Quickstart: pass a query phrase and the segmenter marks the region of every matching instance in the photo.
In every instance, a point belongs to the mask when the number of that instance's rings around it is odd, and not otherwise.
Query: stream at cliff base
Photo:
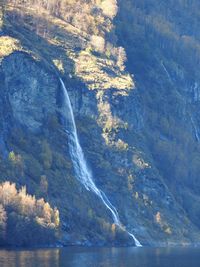
[[[94,248],[72,247],[67,248],[49,249],[19,250],[0,250],[0,267],[200,267],[200,248],[138,248],[134,247],[128,248]]]

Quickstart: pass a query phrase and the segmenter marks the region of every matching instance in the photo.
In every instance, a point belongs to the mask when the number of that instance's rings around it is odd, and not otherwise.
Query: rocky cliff
[[[81,144],[96,184],[109,198],[118,211],[122,224],[130,231],[145,245],[186,244],[200,241],[198,214],[199,187],[198,176],[200,166],[198,160],[200,134],[198,112],[199,93],[198,70],[194,74],[190,67],[186,46],[173,36],[183,34],[181,29],[177,29],[179,21],[190,23],[190,18],[185,18],[184,14],[170,26],[172,33],[164,34],[162,29],[157,28],[153,13],[158,11],[154,5],[150,5],[145,1],[118,1],[119,11],[114,23],[115,27],[115,42],[109,43],[111,34],[106,33],[97,41],[98,45],[103,39],[107,44],[107,50],[101,50],[88,33],[81,31],[64,20],[48,13],[45,9],[41,11],[41,18],[33,8],[9,5],[5,10],[0,39],[0,156],[1,180],[14,181],[18,186],[26,185],[29,192],[46,199],[60,210],[62,230],[61,239],[62,244],[132,244],[130,238],[113,224],[111,215],[95,194],[86,190],[75,176],[69,152],[68,137],[63,125],[68,116],[63,109],[63,93],[59,78],[63,79],[71,100]],[[159,19],[168,25],[171,18],[175,16],[169,3],[167,16],[161,7]],[[174,51],[180,45],[186,59],[183,63]],[[9,156],[13,151],[19,160],[13,163]],[[109,44],[118,55],[117,61],[108,48]],[[124,51],[123,46],[127,53],[127,67],[124,66]]]

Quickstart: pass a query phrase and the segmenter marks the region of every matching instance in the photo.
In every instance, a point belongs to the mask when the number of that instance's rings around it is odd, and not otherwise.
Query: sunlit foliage
[[[36,200],[35,196],[29,195],[26,191],[26,187],[22,187],[21,189],[17,190],[16,185],[7,181],[0,185],[0,240],[1,244],[14,245],[33,245],[46,243],[49,244],[55,241],[56,237],[56,233],[58,229],[59,225],[59,212],[56,208],[52,209],[48,202],[46,202],[42,199]]]

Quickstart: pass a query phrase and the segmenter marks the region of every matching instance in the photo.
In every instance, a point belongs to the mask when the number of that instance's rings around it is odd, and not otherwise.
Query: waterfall
[[[194,129],[195,135],[197,142],[199,142],[200,140],[199,133],[194,120],[192,116],[190,116],[191,122]]]
[[[161,64],[165,72],[166,73],[171,84],[173,84],[173,81],[170,74],[169,73],[163,62],[161,62]]]
[[[83,184],[88,191],[92,191],[93,192],[98,196],[109,211],[111,212],[114,223],[122,229],[123,227],[120,221],[118,213],[116,209],[111,203],[107,197],[104,192],[99,189],[98,189],[93,180],[92,174],[88,166],[82,149],[79,140],[73,112],[72,107],[68,93],[64,83],[60,78],[60,81],[63,89],[64,97],[64,107],[66,114],[69,114],[69,118],[68,120],[69,125],[69,129],[65,131],[69,134],[69,149],[71,157],[74,167],[75,174],[77,179]],[[127,232],[134,240],[137,247],[141,246],[140,242],[135,238],[135,236],[127,231]]]

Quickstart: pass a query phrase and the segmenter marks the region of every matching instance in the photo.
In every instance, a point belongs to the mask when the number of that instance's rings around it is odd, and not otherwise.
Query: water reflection
[[[54,267],[60,267],[59,262],[59,253],[60,253],[59,249],[55,249],[51,250],[42,249],[40,250],[34,250],[26,251],[16,250],[18,251],[2,250],[0,252],[0,267]]]
[[[8,250],[0,250],[0,267],[200,267],[200,249],[184,248],[133,248],[79,248],[73,248],[53,249],[23,250],[14,251]]]

